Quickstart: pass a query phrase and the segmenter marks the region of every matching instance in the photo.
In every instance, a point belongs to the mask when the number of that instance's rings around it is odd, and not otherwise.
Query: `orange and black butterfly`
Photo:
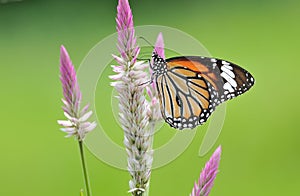
[[[189,128],[191,129],[206,122],[209,117],[218,105],[225,101],[242,94],[250,89],[254,84],[254,78],[250,73],[237,65],[227,61],[214,58],[195,56],[184,56],[165,59],[161,57],[154,51],[152,55],[152,65],[150,66],[152,71],[152,81],[155,82],[160,102],[161,112],[164,119],[170,126],[179,129]]]

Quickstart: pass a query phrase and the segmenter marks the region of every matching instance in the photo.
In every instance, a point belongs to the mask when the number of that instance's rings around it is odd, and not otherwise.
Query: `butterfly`
[[[162,116],[167,123],[172,127],[178,129],[193,128],[206,122],[217,106],[226,101],[242,94],[250,89],[254,84],[254,78],[249,72],[235,64],[224,60],[214,58],[197,56],[182,56],[165,59],[158,55],[155,50],[152,55],[152,62],[150,66],[152,73],[152,80],[155,84],[159,99]]]

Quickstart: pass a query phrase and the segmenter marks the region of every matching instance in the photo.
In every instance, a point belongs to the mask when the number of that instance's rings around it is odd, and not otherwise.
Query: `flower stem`
[[[79,143],[80,154],[82,166],[84,178],[85,185],[87,196],[91,196],[90,187],[87,171],[87,169],[84,156],[83,143],[84,142],[80,140],[78,141]]]

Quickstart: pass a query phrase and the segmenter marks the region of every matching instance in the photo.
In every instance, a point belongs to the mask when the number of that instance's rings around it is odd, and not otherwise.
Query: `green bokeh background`
[[[228,103],[225,124],[214,148],[221,144],[223,149],[220,170],[211,193],[212,196],[225,195],[298,195],[300,191],[300,174],[299,119],[300,113],[299,70],[300,1],[277,1],[266,0],[258,1],[219,0],[211,1],[193,0],[181,1],[177,0],[160,2],[159,0],[139,1],[130,1],[134,16],[135,25],[162,25],[177,28],[195,37],[209,50],[212,55],[236,62],[250,71],[256,77],[256,83],[253,89],[244,95]],[[115,18],[117,1],[49,0],[25,0],[21,2],[0,4],[0,65],[1,107],[0,111],[1,124],[0,195],[14,195],[47,196],[60,195],[69,196],[78,195],[83,183],[77,143],[72,139],[66,139],[56,123],[56,119],[62,119],[61,102],[62,93],[59,78],[59,48],[62,43],[66,46],[77,69],[89,50],[103,38],[115,32]],[[186,151],[173,162],[152,172],[150,195],[188,195],[203,166],[211,154],[213,149],[204,157],[198,157],[198,150],[206,130],[206,126],[199,129],[192,143]],[[86,152],[93,195],[127,195],[129,174],[125,171],[114,168],[98,160],[91,153]],[[121,129],[112,121],[107,123],[108,135],[117,143],[121,145],[123,136]],[[165,125],[155,138],[157,146],[163,144],[173,131]],[[97,102],[107,101],[104,96],[99,95]],[[100,108],[96,108],[100,116],[107,114]],[[108,69],[107,75],[112,74]]]

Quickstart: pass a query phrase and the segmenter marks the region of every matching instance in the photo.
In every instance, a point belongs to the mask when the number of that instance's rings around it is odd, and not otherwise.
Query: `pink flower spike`
[[[220,160],[221,152],[221,146],[219,146],[215,151],[208,162],[206,163],[205,167],[201,172],[198,182],[194,185],[192,192],[190,195],[191,196],[208,196],[212,187],[217,174]]]
[[[144,85],[150,80],[144,69],[150,66],[144,62],[138,61],[138,56],[140,49],[137,44],[133,22],[133,16],[129,5],[128,0],[119,0],[117,8],[117,15],[116,20],[117,26],[118,40],[117,47],[120,54],[119,56],[113,55],[114,58],[119,65],[120,66],[111,66],[115,74],[109,78],[115,81],[111,83],[118,93],[117,99],[119,100],[119,120],[124,133],[124,145],[125,145],[128,157],[127,161],[128,165],[128,170],[132,178],[129,182],[130,191],[133,196],[144,195],[144,192],[148,189],[153,157],[152,146],[152,136],[149,132],[148,126],[149,124],[149,118],[147,114],[148,103],[144,94],[145,90]]]
[[[156,84],[153,80],[150,86],[149,84],[149,88],[146,88],[147,92],[148,95],[151,101],[150,101],[148,109],[148,113],[147,111],[150,120],[152,131],[154,133],[155,125],[158,121],[162,119],[159,102],[157,101],[158,99],[158,97],[156,89]],[[164,42],[163,38],[162,33],[159,33],[155,46],[153,53],[154,52],[155,52],[160,56],[163,58],[165,58],[164,51]],[[149,71],[152,75],[152,69],[151,69]]]
[[[155,50],[160,57],[165,58],[164,49],[164,42],[162,33],[159,33],[158,38],[157,36],[157,40],[155,46]]]
[[[81,93],[79,89],[79,86],[77,82],[76,72],[68,53],[64,46],[61,46],[61,51],[60,64],[61,62],[60,70],[61,76],[60,78],[62,83],[63,89],[63,93],[65,100],[68,104],[70,106],[74,109],[73,110],[68,112],[69,114],[76,115],[76,112],[78,112],[78,106],[81,100]]]
[[[88,105],[83,108],[80,113],[81,93],[77,80],[75,68],[74,67],[67,51],[64,46],[61,46],[60,53],[60,79],[62,83],[64,99],[62,99],[63,105],[64,114],[67,120],[58,120],[58,124],[59,124],[65,128],[61,128],[61,130],[67,133],[67,137],[76,136],[79,141],[83,140],[87,132],[89,132],[96,127],[95,123],[86,122],[92,114],[92,110],[88,112]],[[86,123],[90,123],[88,124],[92,126],[81,126]]]
[[[162,33],[160,32],[158,35],[155,45],[153,53],[154,52],[156,52],[160,57],[165,58],[164,47],[164,41]],[[154,90],[156,89],[156,86],[154,82],[153,81],[151,85]],[[150,73],[152,74],[152,69],[150,69]],[[153,64],[153,61],[150,62]]]
[[[118,6],[117,9],[117,16],[116,20],[117,24],[118,40],[118,44],[117,46],[121,55],[122,59],[126,61],[127,62],[132,60],[133,58],[133,64],[135,63],[137,55],[138,55],[139,51],[138,47],[136,45],[136,40],[134,28],[133,23],[133,18],[131,10],[129,5],[128,0],[119,0]]]

